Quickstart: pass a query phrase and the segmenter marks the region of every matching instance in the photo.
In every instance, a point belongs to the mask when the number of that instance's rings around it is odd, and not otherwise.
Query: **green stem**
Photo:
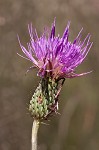
[[[32,146],[32,150],[37,150],[37,136],[39,125],[39,120],[34,119],[32,129],[32,140],[31,138]]]

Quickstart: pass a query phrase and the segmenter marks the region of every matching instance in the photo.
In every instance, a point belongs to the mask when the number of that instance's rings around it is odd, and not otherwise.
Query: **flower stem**
[[[39,125],[39,120],[34,119],[32,129],[32,140],[31,138],[32,146],[32,150],[37,150],[37,136]]]

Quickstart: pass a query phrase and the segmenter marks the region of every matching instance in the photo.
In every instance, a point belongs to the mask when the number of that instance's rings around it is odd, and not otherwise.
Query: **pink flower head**
[[[30,40],[28,44],[27,45],[27,50],[20,42],[20,40],[19,39],[20,46],[22,50],[26,57],[22,56],[20,56],[29,60],[33,63],[34,67],[36,67],[39,69],[38,74],[39,76],[43,78],[46,76],[57,79],[58,78],[71,78],[81,76],[86,74],[90,72],[80,74],[76,74],[74,73],[76,68],[77,67],[81,64],[87,55],[92,45],[92,42],[90,42],[90,34],[87,35],[83,41],[81,41],[81,35],[82,29],[74,40],[75,41],[71,42],[68,40],[69,36],[69,31],[70,23],[69,21],[61,38],[58,34],[58,36],[55,36],[55,19],[54,21],[51,28],[50,35],[49,33],[46,29],[40,37],[38,37],[36,30],[33,29],[31,24],[28,27],[30,38]]]

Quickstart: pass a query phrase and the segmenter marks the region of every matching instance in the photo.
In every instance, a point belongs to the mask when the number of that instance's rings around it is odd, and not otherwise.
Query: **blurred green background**
[[[31,135],[32,119],[28,113],[28,104],[35,89],[39,82],[39,77],[36,76],[37,71],[35,70],[30,71],[25,77],[26,70],[31,66],[31,63],[19,57],[16,53],[22,54],[17,38],[17,33],[20,37],[21,41],[25,46],[29,39],[27,28],[28,23],[32,22],[34,27],[36,27],[39,34],[39,36],[45,25],[50,27],[53,20],[56,16],[56,35],[58,32],[61,36],[63,32],[68,20],[72,21],[71,22],[70,33],[70,40],[73,41],[73,40],[83,26],[84,29],[82,37],[84,38],[88,32],[92,34],[91,40],[94,43],[87,57],[82,65],[77,69],[77,73],[93,70],[92,73],[80,78],[71,79],[67,79],[60,95],[59,107],[59,111],[62,115],[57,115],[50,119],[49,125],[44,125],[42,124],[39,130],[39,135],[38,139],[39,143],[39,150],[99,150],[99,77],[99,49],[98,51],[99,43],[99,0],[0,0],[0,150],[31,150]]]

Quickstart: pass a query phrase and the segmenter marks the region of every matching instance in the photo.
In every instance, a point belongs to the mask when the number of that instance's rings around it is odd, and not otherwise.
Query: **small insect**
[[[42,104],[42,100],[43,101],[41,96],[39,96],[38,99],[37,103],[38,102],[40,104]]]

